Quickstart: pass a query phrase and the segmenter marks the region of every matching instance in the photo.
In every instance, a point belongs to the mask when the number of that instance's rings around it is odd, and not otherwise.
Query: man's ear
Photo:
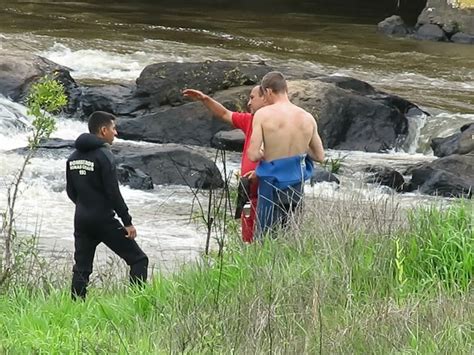
[[[106,131],[107,127],[105,126],[101,126],[103,127],[100,127],[99,131],[99,135],[103,137],[105,136]]]

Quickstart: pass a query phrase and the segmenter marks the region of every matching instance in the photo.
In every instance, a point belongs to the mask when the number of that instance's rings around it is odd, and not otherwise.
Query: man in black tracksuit
[[[132,219],[128,212],[128,208],[120,192],[116,172],[114,158],[109,148],[116,136],[115,121],[115,116],[106,112],[96,111],[90,115],[88,124],[89,132],[79,136],[75,143],[75,150],[67,161],[66,171],[67,193],[69,197],[76,205],[74,221],[74,230],[75,246],[73,274],[71,291],[73,299],[85,297],[90,274],[92,273],[94,256],[97,245],[102,242],[123,259],[130,267],[130,281],[134,284],[140,284],[146,282],[147,276],[148,258],[135,241],[136,230],[132,223]],[[123,225],[115,218],[115,211],[122,221]]]

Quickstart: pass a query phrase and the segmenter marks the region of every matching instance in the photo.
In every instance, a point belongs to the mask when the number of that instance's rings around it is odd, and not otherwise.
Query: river
[[[122,82],[135,80],[146,65],[162,61],[189,62],[220,59],[262,61],[294,71],[304,70],[327,75],[346,75],[366,81],[379,89],[405,97],[431,113],[412,128],[414,139],[407,151],[386,154],[328,151],[328,157],[343,157],[343,185],[339,188],[327,183],[306,188],[310,195],[334,198],[355,193],[365,196],[385,196],[387,190],[358,184],[347,178],[369,163],[400,167],[434,159],[428,145],[430,138],[449,135],[465,123],[474,122],[474,47],[460,44],[424,42],[407,39],[391,39],[376,33],[376,24],[387,11],[363,1],[364,6],[343,8],[340,0],[334,3],[319,1],[322,5],[301,13],[302,6],[280,6],[271,11],[268,6],[253,6],[249,1],[240,9],[223,1],[218,5],[186,5],[182,2],[161,2],[161,6],[149,1],[116,3],[107,1],[3,1],[0,10],[0,53],[34,53],[71,68],[72,77],[83,82]],[[205,232],[197,223],[190,222],[192,195],[188,188],[176,186],[156,186],[150,193],[121,187],[138,230],[140,243],[151,256],[152,265],[161,269],[172,269],[177,265],[194,259],[203,251]],[[64,159],[43,156],[34,159],[28,168],[18,205],[18,230],[31,233],[39,230],[41,249],[46,253],[53,251],[69,255],[72,248],[72,228],[73,208],[64,191]],[[6,190],[22,158],[7,151],[26,145],[27,132],[12,128],[12,121],[26,116],[25,107],[0,97],[0,206],[5,206]],[[87,129],[84,123],[59,117],[58,129],[52,136],[72,140]],[[407,204],[431,200],[416,194],[409,194],[401,197]],[[227,167],[237,169],[239,156],[231,153]],[[101,248],[101,254],[105,260],[111,255]]]

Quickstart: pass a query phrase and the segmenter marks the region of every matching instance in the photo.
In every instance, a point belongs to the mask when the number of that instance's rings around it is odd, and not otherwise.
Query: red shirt
[[[247,151],[250,140],[252,134],[253,124],[253,115],[249,113],[232,112],[232,122],[235,128],[241,129],[245,135],[244,146],[242,155],[241,166],[241,175],[243,176],[248,172],[256,169],[258,162],[253,162],[248,158]]]

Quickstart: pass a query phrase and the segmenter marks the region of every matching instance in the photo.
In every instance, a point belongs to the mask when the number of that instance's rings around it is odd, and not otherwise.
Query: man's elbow
[[[325,156],[324,152],[321,152],[317,154],[316,157],[316,161],[320,163],[323,163],[325,158]]]
[[[324,162],[325,155],[324,152],[310,152],[310,156],[312,159],[313,160],[317,162],[322,163]]]
[[[260,160],[259,157],[256,156],[251,154],[248,154],[248,157],[250,161],[254,162],[258,162]]]
[[[247,153],[247,155],[250,161],[254,162],[258,162],[261,158],[261,157],[259,153],[260,152],[256,152],[252,150],[248,150]]]

